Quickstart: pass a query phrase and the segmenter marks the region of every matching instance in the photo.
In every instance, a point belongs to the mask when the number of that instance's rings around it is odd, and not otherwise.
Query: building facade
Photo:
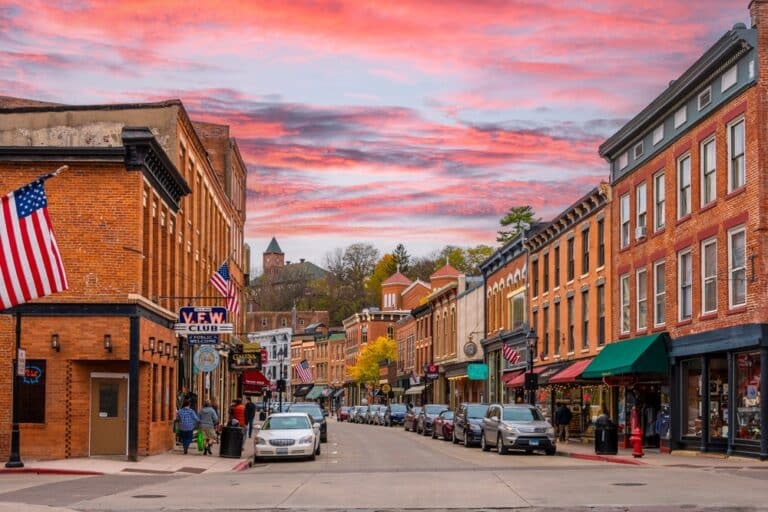
[[[456,298],[456,344],[455,351],[456,355],[453,361],[445,363],[445,374],[449,384],[448,395],[448,402],[452,409],[462,402],[481,402],[484,397],[484,390],[487,377],[487,366],[483,360],[483,351],[479,341],[483,339],[484,311],[485,304],[484,287],[484,279],[480,276],[469,276],[459,282],[464,281]]]

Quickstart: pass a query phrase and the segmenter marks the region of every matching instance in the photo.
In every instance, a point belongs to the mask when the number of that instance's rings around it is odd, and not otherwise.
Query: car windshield
[[[404,406],[406,405],[399,404],[395,404],[389,407],[392,413],[400,413],[408,411],[406,410],[408,409]]]
[[[322,410],[318,406],[314,405],[310,405],[294,404],[289,409],[290,412],[305,412],[314,418],[323,418]]]
[[[467,407],[467,418],[483,418],[487,412],[489,406],[485,405],[471,405]]]
[[[544,419],[538,409],[530,408],[510,408],[508,409],[504,409],[503,414],[503,421],[543,421]]]
[[[428,405],[426,406],[425,407],[425,413],[427,414],[436,415],[443,411],[444,410],[448,409],[448,405]]]
[[[310,429],[311,427],[308,417],[302,416],[273,416],[264,421],[261,430],[283,430],[306,429]]]
[[[452,411],[444,411],[441,415],[444,419],[449,420],[453,419],[454,415],[454,412]]]
[[[411,410],[411,411],[414,415],[418,415],[421,411],[421,407],[413,407]]]

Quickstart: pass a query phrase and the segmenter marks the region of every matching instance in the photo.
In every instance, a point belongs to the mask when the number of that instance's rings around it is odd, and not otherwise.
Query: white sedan
[[[275,413],[270,415],[261,426],[257,426],[256,438],[254,442],[254,463],[266,458],[305,457],[314,460],[316,456],[320,454],[320,423],[313,424],[308,414],[296,412],[297,413]]]

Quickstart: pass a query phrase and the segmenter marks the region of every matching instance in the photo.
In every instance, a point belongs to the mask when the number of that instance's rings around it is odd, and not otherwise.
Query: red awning
[[[510,388],[523,387],[525,383],[525,377],[526,371],[523,371],[514,378],[507,382],[505,385],[506,388]],[[539,366],[533,368],[533,373],[539,374],[547,368],[547,366]]]
[[[550,384],[561,384],[574,382],[579,378],[581,374],[592,361],[592,358],[576,361],[575,363],[561,371],[548,380]]]
[[[258,393],[262,392],[263,388],[270,386],[270,380],[264,376],[262,372],[258,370],[247,370],[242,373],[241,378],[243,393]]]
[[[514,371],[509,371],[503,374],[501,379],[503,384],[506,386],[508,382],[514,379],[526,371],[524,370],[512,370]]]

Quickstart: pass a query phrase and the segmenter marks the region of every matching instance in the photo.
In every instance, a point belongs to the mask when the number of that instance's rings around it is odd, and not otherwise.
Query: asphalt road
[[[242,473],[221,473],[184,476],[160,475],[114,475],[76,478],[26,475],[0,476],[0,512],[4,512],[3,503],[16,503],[7,510],[39,510],[32,505],[64,507],[79,511],[200,510],[397,510],[424,509],[447,510],[510,509],[535,511],[552,510],[661,510],[768,510],[768,465],[751,464],[746,468],[676,467],[631,466],[540,455],[486,453],[392,428],[329,423],[329,443],[322,445],[323,453],[316,461],[262,463]]]

